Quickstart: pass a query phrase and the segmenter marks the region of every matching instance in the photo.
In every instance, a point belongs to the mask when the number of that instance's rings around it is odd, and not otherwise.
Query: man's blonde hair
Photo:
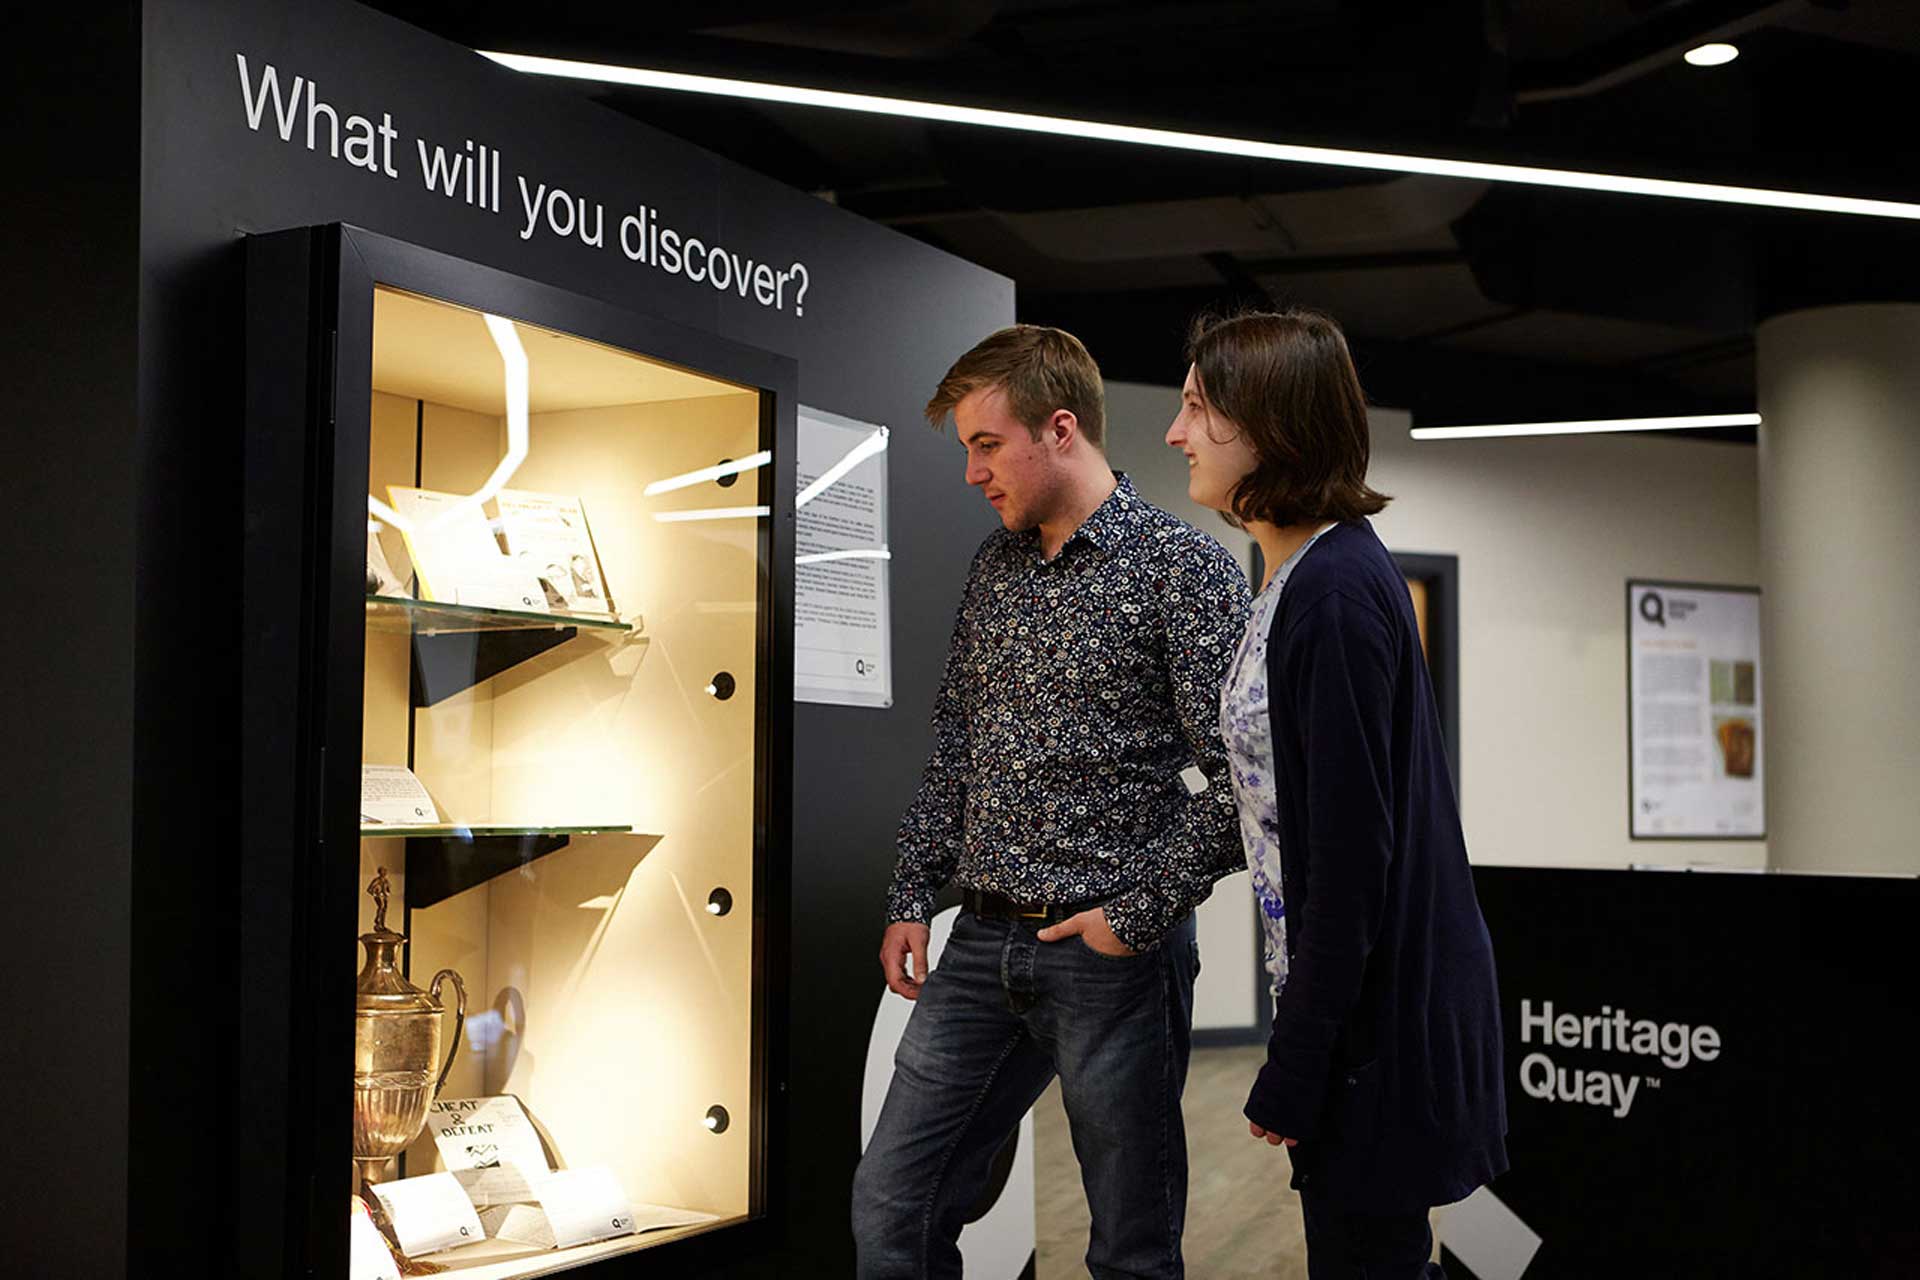
[[[925,409],[926,419],[937,430],[961,400],[979,389],[998,387],[1004,390],[1010,412],[1037,440],[1053,413],[1064,408],[1076,416],[1081,434],[1096,448],[1104,449],[1104,394],[1098,366],[1080,340],[1060,329],[1033,325],[1016,325],[996,331],[959,358],[947,372]]]

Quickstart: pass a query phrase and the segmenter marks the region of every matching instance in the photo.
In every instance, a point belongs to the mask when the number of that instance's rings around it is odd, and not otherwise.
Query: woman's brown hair
[[[1364,395],[1341,329],[1329,316],[1295,307],[1282,312],[1246,312],[1226,316],[1202,315],[1192,325],[1186,350],[1202,395],[1210,410],[1241,431],[1257,457],[1255,468],[1235,486],[1230,499],[1236,517],[1285,526],[1341,521],[1379,513],[1390,499],[1364,482],[1370,457],[1370,436]]]

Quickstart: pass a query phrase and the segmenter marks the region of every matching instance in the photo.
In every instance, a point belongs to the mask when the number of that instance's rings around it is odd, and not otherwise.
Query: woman
[[[1277,1002],[1268,1056],[1244,1108],[1253,1138],[1289,1148],[1302,1205],[1312,1280],[1433,1276],[1428,1208],[1460,1199],[1506,1169],[1502,1041],[1490,940],[1474,894],[1430,681],[1405,581],[1368,522],[1389,500],[1366,485],[1369,438],[1364,399],[1340,328],[1327,317],[1299,310],[1201,321],[1191,337],[1182,406],[1166,437],[1190,462],[1189,495],[1248,528],[1269,569],[1222,694],[1222,721]]]

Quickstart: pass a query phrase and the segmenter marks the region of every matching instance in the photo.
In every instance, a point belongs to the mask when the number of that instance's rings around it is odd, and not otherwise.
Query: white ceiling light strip
[[[512,69],[529,73],[656,89],[832,109],[1247,158],[1801,211],[1920,220],[1920,204],[1706,183],[1280,143],[768,83],[486,51],[482,55]]]
[[[1636,432],[1758,426],[1762,422],[1759,413],[1730,414],[1577,421],[1452,426],[1413,428],[1409,434],[1415,440],[1432,440]]]
[[[650,497],[752,470],[765,465],[771,461],[771,452],[763,451],[744,458],[649,483],[643,490],[643,496]]]

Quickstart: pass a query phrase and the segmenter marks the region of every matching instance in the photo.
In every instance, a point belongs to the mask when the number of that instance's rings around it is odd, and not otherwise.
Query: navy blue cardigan
[[[1456,1201],[1506,1169],[1502,1038],[1491,942],[1474,892],[1434,698],[1404,577],[1366,520],[1330,528],[1301,560],[1285,587],[1269,633],[1268,682],[1288,932],[1289,976],[1279,999],[1267,1058],[1244,1109],[1248,1118],[1270,1132],[1296,1139],[1293,1186],[1360,1208],[1409,1210]]]

